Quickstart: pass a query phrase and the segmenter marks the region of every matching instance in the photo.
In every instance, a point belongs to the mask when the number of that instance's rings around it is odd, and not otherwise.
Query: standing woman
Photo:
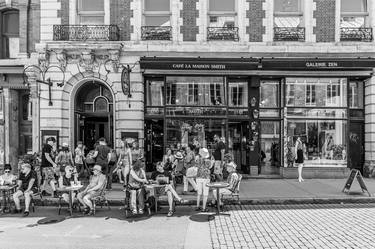
[[[121,184],[123,184],[126,186],[127,183],[125,175],[126,175],[126,172],[130,172],[130,167],[132,160],[132,156],[131,151],[129,145],[126,140],[124,140],[122,146],[122,147],[120,150],[119,158],[117,164],[117,173]],[[122,181],[122,173],[124,176],[124,181]]]
[[[63,143],[62,146],[62,148],[58,154],[55,160],[55,162],[59,167],[60,165],[60,170],[61,172],[65,172],[65,171],[64,167],[68,165],[74,167],[74,163],[72,153],[70,152],[68,143]]]
[[[172,171],[173,167],[172,165],[175,159],[174,155],[173,154],[171,149],[169,148],[167,148],[166,153],[163,157],[163,162],[162,160],[164,167],[164,169],[167,171]]]
[[[197,167],[198,167],[197,174],[196,182],[197,184],[197,202],[196,211],[208,212],[208,209],[206,207],[209,191],[209,187],[206,186],[206,184],[210,183],[210,177],[212,164],[210,158],[209,152],[207,148],[202,148],[199,153],[200,156],[198,160]],[[203,194],[203,200],[202,209],[200,209],[200,198]]]
[[[185,165],[185,169],[183,172],[183,186],[184,184],[183,190],[183,194],[187,194],[188,190],[188,184],[189,182],[192,186],[195,193],[197,190],[197,186],[195,180],[193,176],[190,172],[194,171],[193,167],[196,168],[195,159],[195,154],[193,150],[194,148],[192,144],[188,144],[188,145],[186,148],[186,155],[184,159],[185,161],[184,167]],[[189,170],[189,174],[188,172]]]
[[[302,173],[304,162],[304,146],[302,140],[301,142],[301,137],[297,137],[297,139],[295,145],[295,151],[296,159],[295,163],[297,164],[298,168],[298,181],[300,182],[305,180],[302,177]]]

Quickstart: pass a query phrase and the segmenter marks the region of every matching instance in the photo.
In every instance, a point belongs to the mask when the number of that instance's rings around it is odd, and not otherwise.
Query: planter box
[[[304,167],[303,170],[302,177],[306,179],[316,178],[327,179],[340,179],[347,178],[350,172],[350,169],[345,167]],[[289,179],[298,178],[298,168],[296,167],[284,167],[280,168],[280,175],[284,178]]]

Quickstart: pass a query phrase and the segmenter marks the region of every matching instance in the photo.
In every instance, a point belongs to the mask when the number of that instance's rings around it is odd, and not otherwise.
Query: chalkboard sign
[[[355,169],[352,169],[343,189],[342,192],[344,192],[348,193],[350,190],[352,184],[355,178],[357,178],[357,180],[363,192],[367,192],[370,197],[371,195],[367,188],[365,184],[362,176],[359,170]]]

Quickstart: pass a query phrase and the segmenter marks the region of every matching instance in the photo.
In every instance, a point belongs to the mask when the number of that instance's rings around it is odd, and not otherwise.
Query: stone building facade
[[[110,0],[40,0],[40,41],[35,45],[34,64],[50,69],[47,74],[52,81],[52,87],[37,82],[41,75],[27,71],[29,85],[32,92],[32,151],[39,151],[46,137],[52,135],[58,137],[59,143],[68,142],[73,148],[78,140],[83,140],[90,148],[98,137],[103,136],[117,149],[120,145],[120,140],[129,137],[137,138],[145,152],[149,171],[169,146],[173,149],[197,141],[212,149],[214,133],[221,136],[243,171],[252,174],[279,174],[285,177],[293,176],[296,170],[288,167],[288,151],[292,150],[295,139],[300,135],[306,144],[306,174],[312,177],[337,177],[345,175],[349,167],[362,169],[364,164],[373,166],[375,158],[375,130],[374,109],[375,79],[373,75],[375,49],[373,35],[375,24],[375,5],[373,1],[362,0],[358,6],[343,0],[295,0],[291,1],[257,0]]]

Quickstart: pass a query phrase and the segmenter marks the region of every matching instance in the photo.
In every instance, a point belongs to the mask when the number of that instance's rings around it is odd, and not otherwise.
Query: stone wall
[[[335,42],[336,14],[336,0],[313,0],[316,4],[316,9],[313,14],[316,21],[316,25],[313,30],[313,32],[316,36],[316,42]]]

